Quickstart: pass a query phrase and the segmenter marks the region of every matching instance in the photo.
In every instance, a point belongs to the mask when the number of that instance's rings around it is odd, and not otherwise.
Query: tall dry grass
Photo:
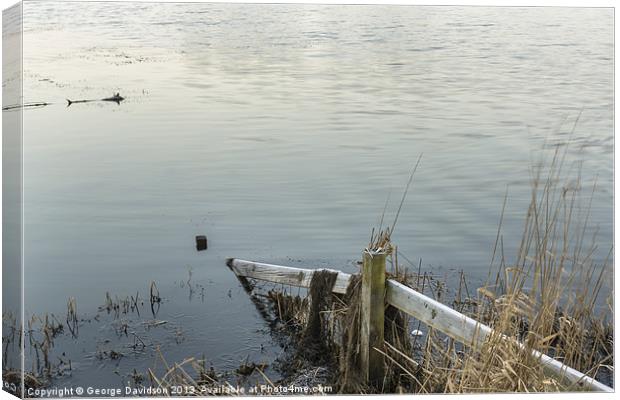
[[[414,371],[422,384],[415,389],[422,392],[464,393],[469,392],[536,392],[576,390],[580,388],[560,378],[550,376],[530,350],[538,350],[581,372],[610,384],[613,368],[613,288],[605,286],[612,276],[612,250],[608,249],[606,260],[596,262],[597,247],[596,230],[589,225],[592,199],[596,191],[595,181],[584,203],[584,188],[579,171],[569,179],[562,175],[567,149],[557,147],[549,164],[541,163],[532,170],[532,190],[519,249],[515,260],[511,262],[505,259],[500,224],[488,284],[479,289],[477,299],[470,299],[469,315],[494,328],[496,334],[490,336],[480,351],[461,347],[430,329],[426,341],[420,368]]]

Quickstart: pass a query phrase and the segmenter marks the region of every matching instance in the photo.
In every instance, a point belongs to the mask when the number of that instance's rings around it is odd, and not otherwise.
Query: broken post
[[[197,251],[199,251],[206,250],[208,245],[207,242],[207,237],[203,235],[198,235],[200,236],[196,236],[196,247]]]
[[[377,349],[383,351],[384,343],[385,278],[386,260],[386,253],[373,251],[366,249],[363,254],[361,302],[360,368],[363,375],[370,385],[380,388],[384,375],[384,357]]]

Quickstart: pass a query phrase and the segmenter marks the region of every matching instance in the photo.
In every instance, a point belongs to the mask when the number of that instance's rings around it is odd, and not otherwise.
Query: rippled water
[[[427,270],[449,275],[462,268],[475,283],[486,277],[506,189],[508,200],[502,229],[506,254],[510,256],[518,245],[530,192],[529,169],[542,155],[543,144],[555,145],[571,138],[568,173],[581,161],[585,187],[599,178],[591,219],[604,258],[612,244],[613,103],[613,9],[366,6],[26,2],[24,6],[24,100],[55,102],[49,107],[25,111],[24,157],[26,313],[63,312],[68,296],[76,296],[80,310],[86,312],[103,303],[106,291],[120,295],[148,292],[148,283],[154,279],[166,301],[161,314],[186,333],[181,344],[164,335],[163,351],[177,359],[203,353],[215,362],[229,366],[269,341],[263,323],[223,261],[229,256],[275,263],[352,270],[390,194],[389,220],[393,216],[413,163],[421,152],[424,156],[393,237],[404,255]],[[107,97],[117,90],[128,99],[119,106],[113,103],[76,104],[66,109],[66,100]],[[181,283],[192,269],[192,281],[205,286],[204,296],[189,298]],[[209,236],[209,251],[196,253],[193,240],[198,233]],[[114,381],[114,374],[106,369],[99,378]],[[124,361],[123,368],[149,361]],[[580,112],[574,133],[569,134]]]

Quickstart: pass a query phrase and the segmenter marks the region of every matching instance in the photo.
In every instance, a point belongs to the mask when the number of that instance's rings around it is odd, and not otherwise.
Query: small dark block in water
[[[196,247],[197,251],[207,250],[207,237],[203,235],[199,235],[201,236],[196,236]]]

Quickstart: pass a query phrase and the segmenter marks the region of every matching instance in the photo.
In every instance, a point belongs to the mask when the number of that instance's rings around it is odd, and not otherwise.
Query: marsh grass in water
[[[520,249],[516,260],[510,264],[505,258],[502,249],[501,221],[498,234],[488,283],[477,291],[477,296],[473,299],[463,277],[453,306],[494,329],[495,334],[491,335],[480,350],[466,348],[428,327],[423,351],[416,368],[400,367],[402,374],[415,378],[414,391],[427,393],[575,391],[580,387],[550,376],[531,352],[532,348],[549,355],[569,366],[610,385],[613,368],[613,333],[611,288],[607,288],[608,297],[605,302],[600,299],[606,276],[611,276],[611,253],[601,265],[592,261],[596,249],[596,236],[588,225],[590,198],[586,199],[586,209],[580,207],[580,195],[583,189],[579,174],[571,179],[563,178],[562,171],[567,147],[558,146],[549,165],[540,164],[532,170],[532,197],[526,216]],[[595,194],[595,182],[590,197]],[[526,346],[518,346],[519,340]],[[601,303],[609,308],[602,308]]]
[[[67,343],[74,343],[80,338],[80,330],[86,325],[97,324],[99,332],[111,330],[116,338],[110,339],[103,334],[98,343],[93,343],[96,349],[86,355],[86,359],[94,359],[100,361],[119,361],[122,357],[135,356],[143,356],[155,349],[147,331],[169,324],[168,321],[153,319],[143,320],[140,316],[140,308],[146,306],[139,293],[125,297],[113,296],[107,291],[103,303],[94,314],[79,313],[76,299],[71,297],[67,300],[65,317],[59,317],[54,314],[31,315],[22,328],[16,317],[10,313],[3,313],[3,376],[5,381],[14,385],[21,394],[21,372],[18,365],[12,365],[9,360],[15,359],[24,340],[27,362],[24,373],[24,383],[27,390],[53,386],[56,379],[72,377],[75,362],[65,352]],[[149,288],[155,304],[162,301],[154,281]],[[87,329],[88,334],[93,329]]]

